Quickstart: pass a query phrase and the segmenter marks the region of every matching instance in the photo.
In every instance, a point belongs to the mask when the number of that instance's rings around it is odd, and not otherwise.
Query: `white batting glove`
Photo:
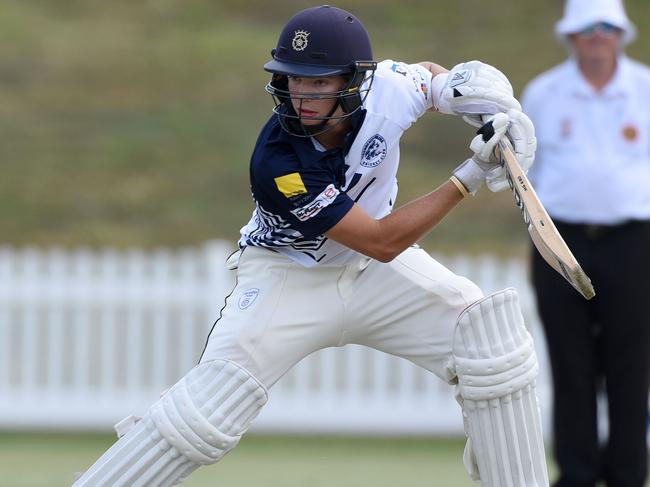
[[[498,113],[493,116],[489,117],[486,122],[477,132],[477,136],[473,138],[470,144],[470,149],[474,152],[473,156],[465,161],[453,171],[453,175],[460,181],[470,194],[474,195],[476,192],[485,181],[488,174],[497,169],[501,169],[501,164],[499,159],[495,155],[494,150],[500,140],[505,136],[510,124],[510,119],[508,115],[504,113]]]
[[[512,86],[506,76],[493,66],[477,61],[472,61],[456,65],[447,75],[443,85],[439,93],[434,93],[434,101],[437,101],[436,107],[440,112],[462,116],[465,122],[477,127],[483,126],[482,115],[506,112],[510,109],[521,110],[521,104],[514,98]]]
[[[526,174],[534,162],[537,144],[534,125],[528,116],[519,110],[510,109],[507,113],[510,119],[510,124],[507,131],[507,135],[513,146],[514,152],[519,165]],[[486,178],[486,183],[489,189],[494,192],[499,192],[509,187],[506,177],[505,169],[500,165],[488,171]]]

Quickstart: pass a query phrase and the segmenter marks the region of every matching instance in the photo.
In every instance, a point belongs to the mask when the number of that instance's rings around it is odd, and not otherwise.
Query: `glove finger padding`
[[[492,170],[495,165],[500,165],[500,161],[496,156],[494,152],[495,148],[506,132],[510,124],[510,119],[508,115],[504,113],[498,113],[492,117],[477,131],[477,136],[472,139],[469,147],[474,153],[473,159],[479,164],[483,170],[488,171]]]
[[[465,161],[454,170],[452,175],[460,181],[471,195],[475,194],[485,180],[487,173],[496,167],[500,168],[500,162],[493,152],[498,143],[505,135],[509,125],[509,118],[507,114],[503,113],[498,113],[488,118],[486,123],[477,131],[477,136],[473,138],[470,144],[470,149],[474,152],[473,156]]]
[[[505,75],[494,67],[479,61],[472,61],[456,65],[449,73],[447,80],[442,90],[439,110],[444,113],[459,115],[469,124],[479,127],[483,124],[481,115],[506,112],[510,109],[522,110],[519,102],[514,98],[512,86]]]
[[[513,110],[509,110],[508,113],[511,123],[508,133],[509,138],[512,142],[518,162],[524,172],[527,173],[534,161],[537,144],[534,125],[528,116],[521,111]]]
[[[524,173],[527,173],[534,161],[537,144],[534,125],[528,116],[519,110],[509,110],[508,115],[510,119],[510,125],[507,131],[507,136],[512,143],[515,156]],[[505,170],[502,166],[497,166],[489,170],[486,176],[486,183],[489,189],[494,192],[498,192],[508,188]]]

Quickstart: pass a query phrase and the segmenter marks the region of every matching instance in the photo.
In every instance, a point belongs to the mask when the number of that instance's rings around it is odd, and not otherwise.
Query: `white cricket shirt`
[[[373,83],[361,110],[352,115],[353,131],[346,142],[344,149],[325,150],[311,139],[292,136],[282,129],[274,114],[261,131],[251,161],[251,188],[256,207],[248,224],[241,229],[240,247],[251,246],[271,248],[308,267],[319,265],[340,265],[359,259],[359,253],[322,235],[344,217],[356,201],[371,217],[379,219],[390,213],[397,197],[397,171],[399,163],[399,141],[405,130],[432,106],[431,74],[425,67],[386,60],[378,64]]]
[[[576,62],[572,58],[535,78],[525,89],[522,98],[523,108],[535,124],[538,144],[535,163],[528,174],[541,200],[552,217],[568,223],[617,224],[632,219],[650,219],[650,68],[621,55],[614,79],[599,93],[594,91],[581,74]]]

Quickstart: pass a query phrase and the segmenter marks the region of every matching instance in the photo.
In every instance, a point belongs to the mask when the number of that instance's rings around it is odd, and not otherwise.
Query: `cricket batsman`
[[[412,64],[390,60],[374,61],[368,33],[357,17],[341,9],[325,5],[296,12],[283,29],[271,59],[263,68],[272,75],[266,89],[275,101],[274,112],[262,128],[250,161],[250,181],[255,207],[250,221],[242,228],[239,249],[225,264],[236,273],[236,284],[209,335],[199,363],[155,402],[141,419],[119,424],[120,439],[74,482],[74,487],[157,487],[178,485],[200,466],[215,463],[234,448],[267,401],[270,388],[305,356],[323,348],[360,344],[409,360],[456,387],[468,438],[463,459],[471,477],[485,487],[549,487],[535,383],[538,367],[532,339],[524,325],[517,293],[512,287],[486,297],[475,284],[441,265],[415,243],[466,197],[473,194],[486,182],[492,191],[506,188],[504,171],[492,150],[506,136],[512,142],[520,165],[527,170],[533,162],[536,144],[533,125],[522,112],[507,78],[498,70],[477,60],[460,64],[449,71],[431,62]],[[401,134],[428,111],[458,115],[479,128],[469,147],[471,152],[440,186],[423,196],[395,210]]]

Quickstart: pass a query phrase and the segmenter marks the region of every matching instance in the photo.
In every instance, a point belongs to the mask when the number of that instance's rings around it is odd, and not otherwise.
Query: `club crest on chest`
[[[387,144],[384,138],[380,134],[375,134],[366,141],[362,149],[361,162],[361,166],[366,167],[376,167],[383,161],[387,153]]]

